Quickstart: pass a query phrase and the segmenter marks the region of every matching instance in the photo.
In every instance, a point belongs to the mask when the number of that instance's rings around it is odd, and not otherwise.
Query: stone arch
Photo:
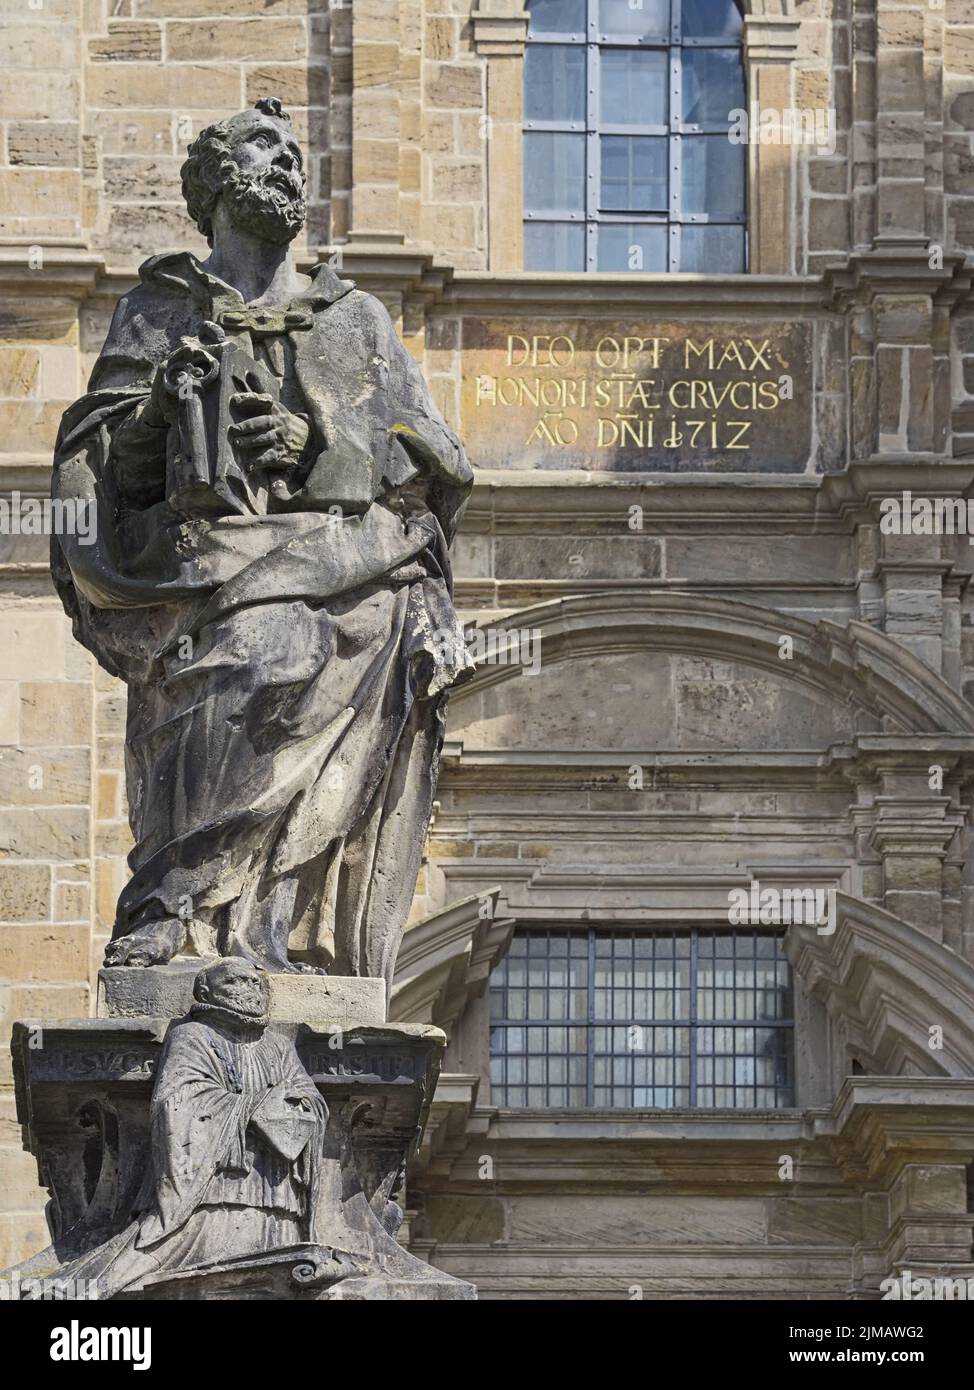
[[[827,1012],[832,1039],[833,1086],[838,1087],[856,1059],[864,1071],[885,1076],[974,1077],[974,966],[915,927],[882,908],[839,892],[836,896],[836,931],[825,936],[803,928],[789,928],[786,948],[795,971]],[[943,1028],[942,1047],[931,1047],[931,1024]]]
[[[968,705],[938,675],[892,638],[857,620],[843,626],[824,620],[814,623],[742,602],[666,590],[617,590],[607,593],[563,598],[517,611],[492,626],[494,642],[515,641],[514,633],[536,633],[541,667],[629,651],[667,651],[738,663],[757,671],[768,672],[813,694],[849,706],[861,730],[893,734],[970,734],[974,725]],[[454,693],[451,701],[455,719],[478,694],[503,683],[523,679],[524,664],[505,664],[503,659],[481,666],[471,680]],[[781,638],[792,639],[792,658],[781,660]]]

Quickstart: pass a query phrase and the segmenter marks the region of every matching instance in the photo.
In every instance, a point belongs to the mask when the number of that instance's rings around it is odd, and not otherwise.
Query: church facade
[[[130,847],[124,800],[125,691],[75,644],[52,587],[40,514],[60,412],[78,395],[141,259],[162,249],[204,250],[179,194],[183,151],[204,125],[268,94],[282,97],[305,151],[310,207],[301,267],[323,262],[382,298],[477,473],[454,555],[456,598],[478,671],[452,698],[433,823],[392,994],[391,1017],[441,1026],[450,1039],[423,1138],[405,1179],[409,1249],[493,1299],[877,1298],[903,1276],[974,1279],[974,611],[971,590],[974,464],[974,8],[969,0],[479,0],[130,0],[42,0],[6,25],[0,277],[0,994],[5,1039],[14,1020],[87,1014]],[[44,1190],[21,1140],[9,1061],[2,1063],[0,1269],[45,1246]]]

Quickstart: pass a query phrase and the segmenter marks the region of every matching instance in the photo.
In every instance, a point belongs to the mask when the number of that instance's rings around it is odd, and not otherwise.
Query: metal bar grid
[[[592,930],[549,930],[517,934],[508,955],[493,974],[490,987],[492,1099],[506,1108],[781,1108],[794,1104],[792,1050],[793,1026],[790,974],[779,934],[693,930]]]
[[[714,121],[682,121],[682,49],[722,49],[741,54],[741,39],[731,36],[683,36],[682,0],[670,0],[669,33],[647,37],[613,31],[599,24],[599,0],[585,0],[585,29],[547,30],[528,26],[528,57],[533,46],[585,46],[584,98],[585,120],[529,119],[524,122],[525,140],[542,135],[574,135],[584,140],[584,211],[567,207],[531,207],[527,185],[525,189],[525,225],[534,227],[584,224],[584,235],[578,253],[587,272],[600,268],[600,226],[632,227],[635,238],[626,261],[630,269],[645,269],[638,227],[668,227],[665,258],[668,271],[677,271],[686,264],[681,226],[741,227],[739,269],[745,268],[747,251],[746,212],[689,212],[683,204],[682,137],[725,134],[727,126]],[[642,207],[608,209],[602,206],[602,137],[665,138],[668,142],[666,210]],[[601,119],[603,52],[656,52],[668,56],[666,122],[606,122]],[[549,265],[533,267],[531,252],[526,249],[527,268],[556,268]],[[543,238],[547,255],[555,243],[553,237]],[[741,203],[746,169],[741,160]]]

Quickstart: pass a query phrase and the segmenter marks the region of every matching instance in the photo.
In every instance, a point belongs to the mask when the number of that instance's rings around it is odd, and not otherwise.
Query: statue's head
[[[246,960],[231,958],[220,960],[200,971],[194,981],[194,997],[199,1003],[223,1010],[235,1015],[244,1021],[266,1022],[269,1004],[269,987],[266,974]]]
[[[292,241],[302,228],[307,211],[302,155],[292,130],[290,119],[277,98],[260,98],[253,108],[205,128],[191,145],[181,171],[182,187],[189,214],[211,246],[213,241],[214,216],[221,198],[233,224],[252,234],[280,245]]]

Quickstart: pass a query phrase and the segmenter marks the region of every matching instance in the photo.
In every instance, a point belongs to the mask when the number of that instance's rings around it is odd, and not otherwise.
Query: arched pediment
[[[822,1002],[831,1021],[837,1084],[857,1059],[864,1072],[893,1076],[974,1076],[974,967],[956,953],[884,909],[839,892],[836,896],[836,931],[824,936],[809,928],[789,928],[785,947],[796,974],[803,978],[810,993]],[[931,1035],[931,1028],[942,1029],[942,1034]]]
[[[518,611],[483,633],[478,645],[493,648],[472,679],[453,694],[451,724],[467,745],[582,746],[585,736],[616,747],[704,747],[730,744],[767,749],[823,747],[859,733],[912,734],[967,734],[973,725],[967,705],[945,682],[897,642],[865,624],[811,623],[749,604],[673,591],[617,590],[610,593],[569,597]]]
[[[390,1003],[390,1015],[394,1021],[434,1023],[451,1036],[453,1025],[471,998],[485,989],[492,968],[508,949],[515,920],[497,915],[498,886],[449,904],[407,928],[398,954]]]

